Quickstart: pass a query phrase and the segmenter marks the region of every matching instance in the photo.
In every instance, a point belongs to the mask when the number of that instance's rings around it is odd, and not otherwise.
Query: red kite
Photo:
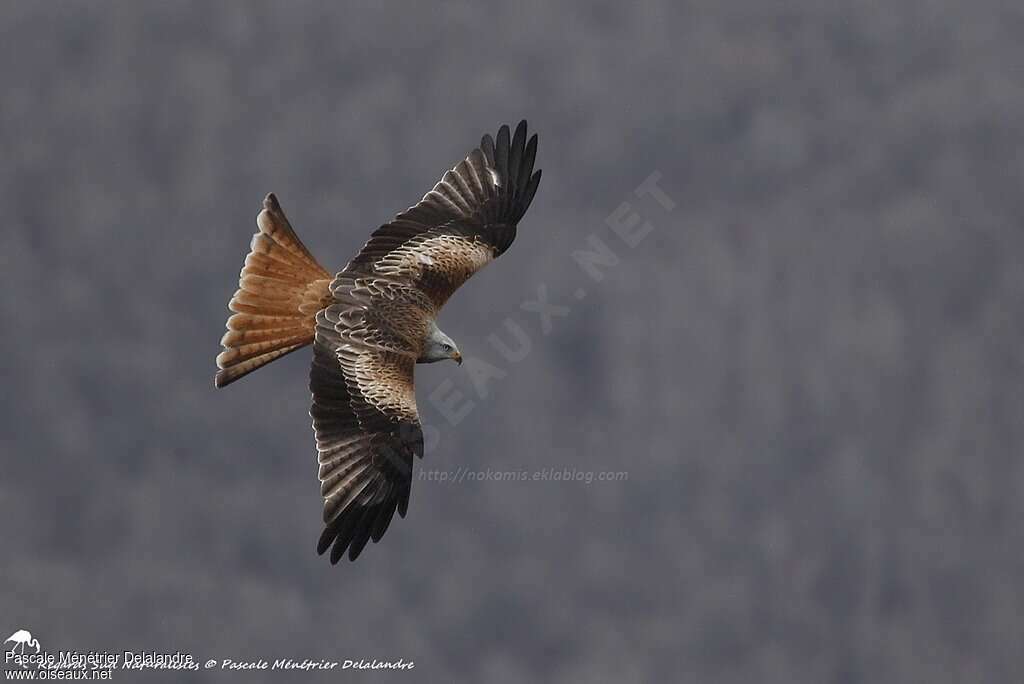
[[[434,322],[441,308],[459,286],[512,245],[518,223],[530,205],[542,175],[533,171],[538,136],[527,139],[525,120],[511,137],[508,126],[501,126],[495,139],[485,134],[479,146],[450,171],[418,203],[375,231],[360,252],[333,278],[319,264],[295,234],[273,193],[266,197],[240,278],[240,287],[228,304],[231,312],[217,362],[216,387],[225,386],[277,358],[313,343],[314,349],[310,385],[325,527],[317,546],[320,554],[331,548],[330,561],[335,564],[346,552],[355,561],[369,540],[379,541],[396,511],[404,518],[411,490],[413,455],[423,458],[423,438],[415,400],[413,365],[451,359],[461,363],[459,348]]]

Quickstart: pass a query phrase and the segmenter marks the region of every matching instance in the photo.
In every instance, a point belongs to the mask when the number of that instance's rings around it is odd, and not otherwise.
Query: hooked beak
[[[452,356],[452,357],[461,367],[463,360],[461,353],[457,351],[455,351]]]

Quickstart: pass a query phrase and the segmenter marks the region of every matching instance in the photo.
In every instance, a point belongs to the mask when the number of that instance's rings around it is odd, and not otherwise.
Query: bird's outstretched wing
[[[416,409],[413,382],[414,355],[344,341],[329,318],[338,313],[338,307],[329,307],[318,314],[310,386],[313,396],[311,412],[317,445],[325,527],[318,544],[318,553],[322,554],[333,545],[330,562],[337,563],[348,549],[350,560],[355,560],[371,537],[376,543],[385,532],[396,510],[405,517],[411,488],[413,456],[423,456],[423,437]]]
[[[310,387],[313,395],[312,417],[317,443],[326,528],[320,538],[318,553],[331,549],[331,561],[335,563],[347,552],[354,561],[370,539],[380,540],[396,511],[405,516],[411,487],[413,456],[423,456],[423,437],[416,408],[413,373],[421,342],[439,308],[471,275],[505,251],[515,238],[516,226],[531,203],[542,173],[533,171],[537,142],[536,135],[527,141],[525,120],[511,136],[508,126],[501,126],[495,140],[489,134],[462,162],[448,172],[420,202],[374,232],[359,254],[336,276],[330,286],[333,302],[317,314]]]
[[[527,123],[521,120],[512,136],[507,126],[501,126],[495,139],[489,135],[461,162],[443,175],[442,179],[418,203],[375,231],[367,243],[342,272],[379,275],[409,282],[423,291],[438,309],[474,273],[505,251],[515,238],[517,224],[531,203],[541,179],[541,170],[533,171],[537,146],[536,134],[527,141]]]

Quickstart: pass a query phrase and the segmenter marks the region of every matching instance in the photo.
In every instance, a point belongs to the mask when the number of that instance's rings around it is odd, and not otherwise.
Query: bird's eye
[[[442,347],[444,351],[451,351],[452,349],[452,347],[448,344],[442,344]]]

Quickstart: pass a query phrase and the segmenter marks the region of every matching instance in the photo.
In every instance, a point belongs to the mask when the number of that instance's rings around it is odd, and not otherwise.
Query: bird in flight
[[[216,387],[223,387],[274,360],[313,343],[310,385],[325,527],[318,542],[318,554],[331,550],[330,561],[335,564],[347,553],[354,562],[371,538],[375,543],[384,535],[396,511],[405,518],[411,489],[413,456],[423,458],[423,435],[415,401],[414,365],[451,359],[461,364],[462,356],[455,342],[438,327],[436,319],[444,303],[470,276],[503,253],[515,239],[517,225],[532,202],[542,171],[533,172],[538,136],[527,139],[527,124],[522,120],[511,135],[508,125],[500,128],[495,139],[486,134],[477,148],[451,170],[416,204],[376,230],[358,254],[332,278],[297,237],[274,194],[266,196],[240,277],[239,288],[229,302],[230,315],[217,362]]]

